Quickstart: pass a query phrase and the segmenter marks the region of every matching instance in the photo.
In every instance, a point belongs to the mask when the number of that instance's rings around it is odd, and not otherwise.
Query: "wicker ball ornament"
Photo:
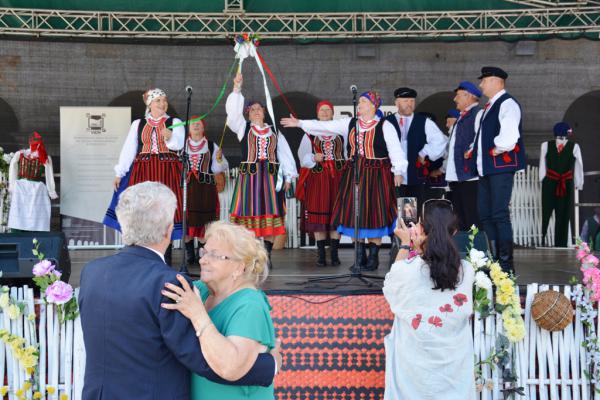
[[[552,332],[561,331],[569,325],[573,319],[574,311],[571,302],[566,296],[559,292],[551,290],[547,290],[536,294],[531,307],[531,315],[537,325],[544,329]]]

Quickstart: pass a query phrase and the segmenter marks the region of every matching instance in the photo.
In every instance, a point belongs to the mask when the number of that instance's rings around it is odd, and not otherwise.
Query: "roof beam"
[[[182,13],[79,11],[35,9],[0,8],[0,35],[54,38],[68,37],[76,38],[155,39],[194,40],[205,39],[227,39],[236,34],[247,32],[259,33],[263,38],[278,39],[356,39],[361,38],[430,39],[443,37],[464,38],[489,37],[515,37],[527,35],[537,35],[546,36],[565,33],[581,34],[586,33],[600,33],[600,6],[554,7],[526,8],[507,10],[492,10],[368,13],[310,13],[250,14],[234,12],[228,13]]]

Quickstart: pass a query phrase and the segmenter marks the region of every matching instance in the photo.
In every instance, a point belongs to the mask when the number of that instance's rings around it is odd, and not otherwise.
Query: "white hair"
[[[161,243],[169,227],[174,222],[174,216],[177,206],[177,200],[175,194],[168,187],[161,183],[148,181],[131,186],[121,193],[116,210],[117,217],[121,227],[123,242],[127,245],[151,245]]]

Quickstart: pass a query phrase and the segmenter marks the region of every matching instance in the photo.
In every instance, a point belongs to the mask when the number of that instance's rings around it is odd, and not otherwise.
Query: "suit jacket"
[[[179,312],[167,310],[160,307],[161,302],[171,301],[160,294],[166,281],[177,284],[175,271],[166,265],[157,254],[143,247],[131,246],[114,255],[92,261],[85,266],[82,272],[79,302],[86,354],[85,378],[83,392],[83,400],[115,399],[136,400],[147,399],[151,400],[185,399],[190,398],[190,371],[220,383],[228,383],[217,376],[209,367],[202,354],[200,346],[191,322]],[[269,354],[261,354],[250,372],[243,378],[232,384],[269,386],[272,382],[275,368],[273,357]]]

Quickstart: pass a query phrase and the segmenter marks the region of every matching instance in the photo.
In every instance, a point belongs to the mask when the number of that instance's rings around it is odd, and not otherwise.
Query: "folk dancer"
[[[379,264],[379,251],[382,237],[393,232],[397,214],[394,187],[401,186],[408,164],[394,128],[390,122],[383,118],[380,109],[381,99],[376,92],[370,91],[361,94],[358,104],[359,120],[347,117],[330,121],[308,120],[299,120],[291,116],[280,121],[284,127],[298,127],[316,137],[330,136],[333,134],[342,136],[347,141],[348,159],[344,165],[339,192],[335,200],[331,225],[337,226],[337,232],[362,242],[358,245],[360,254],[359,265],[352,265],[351,270],[356,271],[360,269],[371,271],[377,269]],[[355,222],[353,173],[355,152],[358,152],[359,183],[359,215],[358,238],[354,232]],[[368,239],[369,253],[368,260],[362,240]],[[358,125],[358,149],[355,144],[356,125]]]

